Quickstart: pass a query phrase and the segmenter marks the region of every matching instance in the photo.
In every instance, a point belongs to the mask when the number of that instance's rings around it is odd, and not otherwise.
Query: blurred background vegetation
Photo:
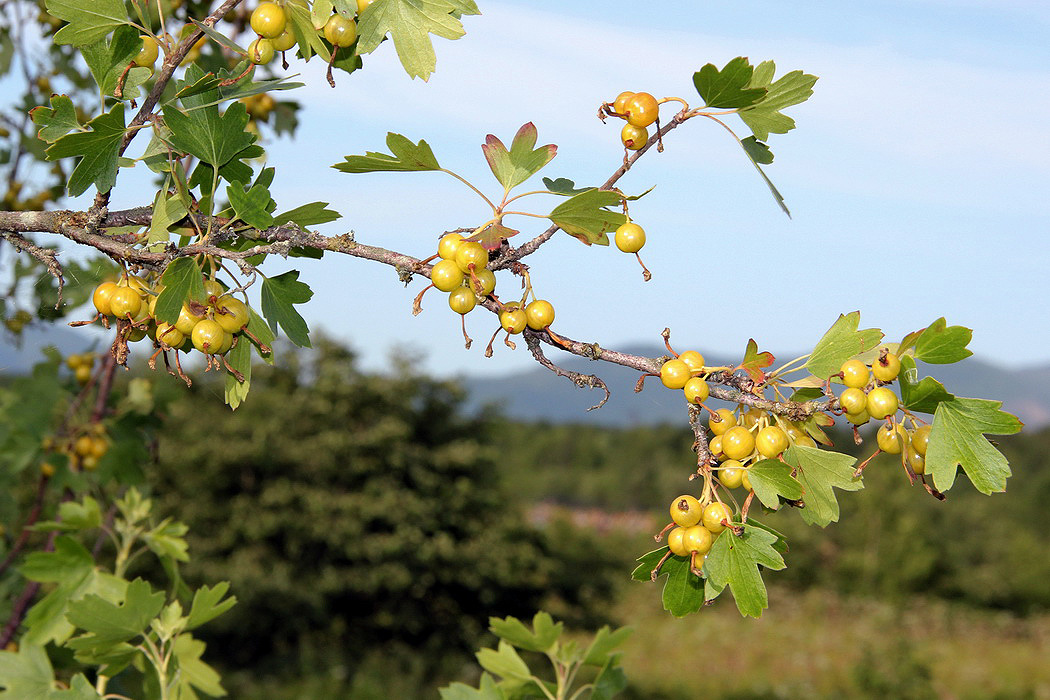
[[[781,698],[1050,698],[1050,510],[1050,430],[1029,431],[999,442],[1015,470],[1009,493],[984,498],[961,481],[944,504],[909,483],[891,459],[877,460],[865,471],[866,490],[841,496],[842,520],[823,530],[805,526],[793,511],[762,516],[762,520],[786,533],[791,547],[785,572],[767,572],[772,607],[759,621],[742,620],[728,597],[690,618],[675,620],[662,611],[658,586],[628,581],[634,558],[655,547],[651,536],[665,523],[665,502],[690,489],[692,434],[681,426],[617,428],[509,421],[496,411],[469,412],[464,385],[418,375],[409,358],[383,375],[362,373],[347,349],[321,341],[313,351],[285,355],[278,367],[256,370],[251,399],[233,414],[221,404],[222,386],[212,374],[197,377],[191,390],[161,373],[132,372],[150,378],[163,421],[144,480],[166,514],[188,523],[191,559],[185,573],[190,585],[229,579],[240,603],[202,631],[208,644],[207,660],[222,670],[231,698],[433,698],[445,682],[476,679],[473,651],[494,641],[486,630],[489,616],[529,616],[542,607],[586,635],[604,623],[632,625],[636,633],[624,648],[630,698],[668,700],[714,697],[750,700]],[[835,441],[861,455],[850,434],[842,433]],[[163,579],[163,572],[144,570],[138,573]]]

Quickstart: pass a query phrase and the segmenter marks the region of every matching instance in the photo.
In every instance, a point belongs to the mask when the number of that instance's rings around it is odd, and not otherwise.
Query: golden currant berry
[[[721,436],[731,428],[737,425],[737,421],[732,411],[725,409],[718,409],[716,413],[720,420],[716,421],[712,415],[709,419],[708,427],[715,436]]]
[[[185,342],[186,336],[173,325],[161,322],[156,325],[156,340],[171,348],[177,348]]]
[[[751,407],[740,415],[738,421],[739,424],[749,429],[758,424],[759,420],[763,418],[765,414],[765,412],[755,407]]]
[[[654,96],[645,92],[639,92],[624,101],[624,112],[630,125],[641,127],[646,127],[655,122],[658,116],[659,104]]]
[[[268,39],[274,39],[284,33],[287,23],[287,16],[284,8],[273,2],[262,2],[253,11],[250,18],[250,26],[259,36]]]
[[[889,454],[901,454],[908,443],[907,434],[903,427],[898,424],[891,425],[883,424],[877,432],[876,439],[877,444],[880,450]]]
[[[214,319],[226,331],[232,334],[240,331],[250,322],[250,313],[246,304],[229,295],[222,295],[216,301]]]
[[[731,489],[740,487],[742,484],[742,480],[744,473],[744,467],[742,463],[737,460],[728,460],[723,463],[718,471],[718,478],[720,483],[727,488]]]
[[[531,302],[526,306],[525,311],[528,328],[539,331],[547,328],[552,324],[555,317],[555,311],[553,305],[545,300],[539,299]]]
[[[870,380],[870,373],[868,368],[864,363],[859,360],[853,359],[846,362],[842,365],[840,370],[843,375],[843,383],[850,388],[862,388],[866,386]]]
[[[710,390],[709,386],[705,380],[699,377],[690,377],[684,387],[684,393],[688,402],[695,404],[699,404],[707,400],[710,394]]]
[[[671,553],[677,556],[688,556],[692,553],[685,547],[684,539],[684,535],[686,528],[682,527],[675,527],[668,535],[668,543]]]
[[[724,519],[727,523],[732,521],[732,512],[729,507],[723,503],[717,502],[713,502],[704,507],[702,518],[703,526],[714,534],[721,532],[727,527],[721,523]]]
[[[257,38],[249,44],[247,51],[247,57],[250,62],[257,65],[262,65],[270,63],[274,59],[275,52],[273,44],[270,39],[262,38]]]
[[[688,365],[679,359],[672,359],[665,362],[662,366],[660,372],[660,377],[663,384],[670,389],[683,389],[691,375]]]
[[[333,14],[328,20],[324,27],[323,32],[325,37],[333,46],[343,48],[348,47],[356,41],[357,37],[357,27],[356,22],[352,19],[348,19],[338,14]]]
[[[201,319],[193,328],[191,335],[192,344],[198,351],[209,355],[219,353],[225,339],[226,333],[222,327],[216,321],[209,319]]]
[[[877,420],[881,420],[897,412],[899,404],[897,397],[892,390],[887,387],[877,387],[868,393],[866,406],[868,415]]]
[[[138,291],[130,287],[118,287],[112,293],[109,300],[112,314],[117,317],[122,318],[133,318],[137,316],[143,308],[143,300]]]
[[[700,372],[704,369],[705,359],[702,354],[694,350],[688,350],[681,353],[677,359],[685,362],[693,374]]]
[[[752,491],[753,490],[751,482],[749,476],[749,469],[745,468],[743,471],[742,480],[741,478],[743,488],[748,491]]]
[[[922,425],[914,430],[910,437],[910,443],[921,457],[925,457],[927,453],[931,429],[931,425]]]
[[[194,328],[198,322],[204,318],[204,316],[195,314],[190,307],[184,304],[180,311],[179,317],[174,325],[177,330],[187,337],[191,335]]]
[[[706,554],[711,548],[713,541],[713,536],[711,531],[705,527],[700,525],[696,525],[686,529],[683,535],[683,546],[691,553]]]
[[[925,473],[925,457],[917,452],[913,444],[909,444],[906,449],[906,457],[908,464],[916,475]]]
[[[690,527],[700,522],[703,514],[703,508],[699,502],[695,497],[686,494],[674,499],[670,507],[670,515],[675,524],[684,527]]]
[[[463,241],[456,250],[455,257],[456,262],[460,269],[464,274],[468,274],[473,268],[476,271],[485,268],[489,261],[488,251],[479,243],[471,241]]]
[[[493,271],[486,269],[476,270],[473,279],[468,276],[464,277],[467,283],[477,295],[482,297],[487,296],[494,291],[496,285],[496,281]]]
[[[459,314],[464,315],[470,312],[476,305],[477,300],[475,294],[467,287],[461,286],[451,292],[449,296],[449,305],[452,310]]]
[[[709,450],[714,457],[720,461],[727,459],[724,454],[722,448],[722,439],[721,435],[716,435],[709,440],[708,445]]]
[[[454,260],[448,259],[443,259],[436,263],[431,270],[431,283],[439,290],[445,292],[450,292],[462,286],[465,276],[463,272]]]
[[[777,426],[767,426],[759,431],[755,439],[755,446],[758,451],[763,457],[771,459],[775,458],[782,453],[789,447],[790,443],[787,433],[781,428]]]
[[[507,304],[500,313],[499,317],[502,328],[510,334],[521,334],[527,325],[527,316],[524,310],[518,308],[517,304]]]
[[[866,411],[867,397],[863,390],[859,388],[848,388],[842,392],[839,398],[839,402],[843,409],[849,414],[859,414]]]
[[[747,428],[738,425],[729,428],[726,432],[722,434],[722,448],[725,455],[731,459],[742,460],[751,455],[755,448],[756,441],[754,436]]]
[[[648,133],[646,128],[633,125],[629,123],[623,126],[621,130],[621,142],[626,149],[637,151],[642,149],[648,141]],[[631,253],[637,251],[627,251]]]
[[[142,46],[140,50],[132,60],[135,66],[142,67],[153,68],[159,54],[159,47],[157,42],[153,37],[146,35],[141,35]]]
[[[892,382],[898,377],[901,366],[899,358],[894,353],[887,353],[885,357],[881,357],[872,364],[871,372],[875,379],[881,382]]]
[[[92,367],[82,365],[76,368],[74,373],[76,381],[80,384],[83,385],[87,384],[90,380],[92,375]]]
[[[440,258],[448,260],[454,260],[457,251],[464,238],[458,233],[447,233],[440,239],[438,247],[438,254]]]
[[[627,222],[617,228],[615,234],[615,244],[622,252],[629,253],[636,253],[644,246],[646,239],[644,229],[639,225],[632,222]]]
[[[92,297],[93,305],[100,314],[107,316],[113,315],[110,302],[113,292],[119,288],[114,282],[106,281],[97,286],[93,293]]]
[[[286,28],[283,33],[271,40],[275,51],[280,51],[282,52],[290,50],[297,44],[297,40],[293,32]]]
[[[871,419],[866,409],[864,411],[855,414],[847,413],[846,417],[849,422],[855,426],[860,426],[866,424]]]
[[[617,96],[613,102],[613,110],[619,114],[623,114],[626,108],[625,106],[627,100],[634,96],[635,93],[630,91],[624,91]]]

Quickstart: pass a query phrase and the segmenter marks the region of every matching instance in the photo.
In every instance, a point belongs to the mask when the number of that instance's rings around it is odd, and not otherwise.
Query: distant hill
[[[604,380],[612,393],[610,400],[598,411],[586,411],[603,397],[603,391],[578,388],[568,380],[540,367],[496,378],[464,377],[473,408],[497,403],[509,417],[527,420],[545,420],[553,423],[570,422],[616,426],[680,422],[685,414],[684,403],[680,393],[666,390],[655,377],[648,378],[640,395],[633,392],[639,372],[618,366],[576,358],[561,359],[551,352],[551,360],[572,371],[596,374]],[[920,373],[933,375],[955,394],[960,396],[1003,400],[1005,410],[1017,415],[1031,428],[1050,424],[1050,365],[1024,370],[1007,370],[972,356],[958,365],[920,366]],[[660,346],[621,348],[626,352],[653,357],[664,353]],[[708,362],[715,365],[729,364],[740,359],[708,355]],[[795,357],[797,353],[776,356],[787,358]]]

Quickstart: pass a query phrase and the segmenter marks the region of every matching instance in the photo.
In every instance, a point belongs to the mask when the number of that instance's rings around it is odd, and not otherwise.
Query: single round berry
[[[449,299],[449,305],[452,310],[459,314],[464,315],[470,312],[475,307],[477,302],[475,294],[467,287],[462,286],[450,292]]]
[[[222,347],[226,334],[223,328],[216,321],[209,319],[201,319],[194,327],[191,334],[192,345],[199,351],[205,354],[217,354]]]
[[[134,318],[139,314],[143,307],[143,299],[137,291],[129,287],[119,287],[114,290],[110,296],[110,306],[112,314],[119,318]]]
[[[205,316],[196,314],[185,303],[180,310],[180,314],[175,324],[175,328],[181,332],[184,336],[189,337],[197,323],[202,320]]]
[[[887,353],[885,357],[881,357],[872,364],[871,372],[875,379],[881,382],[892,382],[898,377],[901,366],[899,358],[894,353]]]
[[[794,440],[793,444],[797,446],[816,448],[817,446],[816,442],[809,434],[803,435]]]
[[[259,36],[269,39],[277,38],[284,33],[287,23],[287,15],[283,7],[273,2],[262,2],[253,11],[250,18],[250,26]]]
[[[153,68],[159,54],[159,47],[157,42],[153,37],[146,35],[141,35],[142,45],[140,50],[133,59],[133,63],[139,67]]]
[[[463,241],[456,250],[455,257],[456,262],[462,272],[465,274],[469,273],[471,269],[480,270],[486,267],[489,261],[488,251],[479,243],[471,241]]]
[[[792,422],[787,422],[784,428],[790,440],[794,441],[803,436],[807,435],[806,431],[799,424]]]
[[[903,427],[898,424],[891,425],[883,424],[876,433],[876,441],[880,450],[889,454],[901,454],[908,443],[907,435]]]
[[[704,526],[696,525],[686,529],[683,535],[683,545],[690,553],[705,554],[710,550],[713,542],[713,536],[711,531]]]
[[[273,44],[270,39],[262,38],[257,38],[250,43],[247,50],[247,56],[249,61],[254,64],[259,65],[267,64],[273,60],[275,53]]]
[[[686,547],[684,541],[684,533],[687,528],[681,527],[676,527],[668,535],[668,543],[671,553],[677,556],[688,556],[692,553]]]
[[[694,404],[699,404],[704,402],[710,396],[710,388],[706,381],[698,376],[689,378],[684,387],[684,393],[687,401]]]
[[[732,512],[729,507],[723,503],[717,502],[713,502],[704,507],[702,518],[703,526],[714,534],[722,532],[726,527],[722,521],[732,522]]]
[[[646,128],[633,125],[629,123],[623,126],[621,130],[621,141],[626,149],[635,151],[640,150],[644,147],[648,140],[648,133]]]
[[[914,445],[909,444],[906,449],[906,457],[908,464],[915,474],[925,474],[925,458],[923,455],[919,454]]]
[[[214,319],[229,333],[236,333],[243,329],[248,323],[250,319],[250,313],[246,304],[229,295],[224,295],[216,299]]]
[[[630,91],[624,91],[617,96],[613,102],[613,110],[619,114],[623,114],[626,108],[625,106],[628,99],[634,96],[635,93]]]
[[[171,348],[176,348],[180,346],[184,343],[186,336],[173,325],[162,322],[157,324],[156,329],[156,340]]]
[[[94,441],[92,437],[88,435],[82,435],[74,441],[73,448],[74,453],[80,456],[86,456],[93,453]]]
[[[876,420],[880,420],[892,415],[897,411],[899,404],[898,399],[892,390],[887,387],[877,387],[868,393],[866,407],[868,415]]]
[[[722,448],[725,455],[731,459],[742,460],[751,455],[755,448],[756,443],[754,435],[746,428],[738,425],[729,428],[726,432],[722,434]]]
[[[496,285],[496,281],[493,271],[486,269],[475,270],[474,277],[464,276],[467,283],[477,295],[483,297],[491,294],[494,290]]]
[[[113,315],[111,308],[111,299],[113,292],[119,289],[114,282],[106,281],[97,286],[93,293],[92,298],[93,305],[100,314],[107,316]]]
[[[683,495],[675,498],[670,507],[670,515],[675,524],[684,527],[690,527],[699,523],[703,515],[704,510],[699,501],[694,497],[690,495]]]
[[[728,409],[718,409],[716,413],[720,420],[716,421],[713,414],[709,419],[708,427],[715,436],[721,436],[731,428],[737,425],[736,419],[733,413]]]
[[[866,411],[867,397],[863,390],[859,388],[848,388],[842,392],[839,398],[839,402],[843,409],[849,414],[859,414]]]
[[[739,424],[749,429],[758,424],[759,420],[763,418],[766,413],[756,407],[751,407],[746,411],[740,415],[738,420]]]
[[[751,482],[749,476],[749,471],[746,467],[743,471],[741,482],[742,487],[748,491],[752,491],[753,490]]]
[[[755,446],[758,451],[763,457],[771,459],[775,458],[782,453],[789,447],[790,443],[787,433],[783,429],[778,426],[767,426],[759,431],[755,439]]]
[[[865,410],[858,413],[847,413],[846,417],[849,422],[855,426],[865,425],[870,419],[865,406]]]
[[[83,385],[88,383],[90,381],[92,374],[92,367],[80,365],[75,371],[75,378],[79,384]]]
[[[234,338],[234,334],[227,332],[224,335],[223,340],[216,354],[224,355],[231,349],[233,342]]]
[[[431,271],[431,281],[438,290],[445,292],[450,292],[462,286],[465,276],[463,272],[459,267],[454,260],[444,259],[434,265]]]
[[[541,299],[532,301],[526,306],[525,311],[528,327],[534,330],[544,330],[552,324],[555,317],[555,311],[553,306],[550,302]]]
[[[663,384],[670,389],[683,389],[691,376],[691,371],[688,365],[683,361],[679,359],[672,359],[665,362],[662,366],[660,372],[660,377]]]
[[[499,318],[502,328],[510,334],[517,334],[522,333],[527,324],[527,317],[525,311],[515,306],[511,308],[508,304],[500,313]]]
[[[722,435],[716,435],[710,439],[708,443],[708,449],[714,457],[720,461],[726,460],[727,459],[724,454],[722,448]]]
[[[843,382],[847,387],[854,388],[862,388],[866,386],[870,379],[870,373],[868,368],[864,363],[859,360],[853,359],[846,362],[842,365],[840,370],[843,375]]]
[[[297,44],[297,40],[293,32],[287,28],[279,35],[271,40],[275,51],[287,51],[291,49]]]
[[[925,457],[927,453],[931,429],[931,425],[924,425],[915,429],[911,434],[910,439],[910,443],[919,455]]]
[[[440,239],[437,252],[440,258],[448,260],[454,260],[457,251],[463,240],[463,236],[458,233],[447,233]]]
[[[728,460],[723,463],[718,471],[718,478],[721,484],[727,488],[733,489],[741,486],[744,473],[744,467],[742,463],[736,460]]]
[[[627,116],[628,123],[638,127],[646,127],[656,121],[658,114],[659,105],[655,97],[647,92],[640,92],[633,95],[624,102],[624,112]]]
[[[693,350],[688,350],[681,353],[677,358],[687,364],[692,372],[695,373],[702,371],[705,363],[705,359],[703,355],[697,351]]]
[[[622,251],[626,253],[636,253],[644,246],[646,239],[644,229],[640,226],[632,222],[627,222],[618,227],[615,233],[615,245]]]
[[[342,48],[348,47],[356,41],[357,37],[357,27],[356,22],[352,19],[348,19],[338,14],[333,14],[328,20],[325,25],[323,31],[325,38],[334,46]]]

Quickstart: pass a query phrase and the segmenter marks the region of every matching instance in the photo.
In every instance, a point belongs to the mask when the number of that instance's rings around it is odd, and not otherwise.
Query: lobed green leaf
[[[713,64],[707,64],[694,74],[693,81],[698,93],[705,101],[705,107],[733,109],[751,106],[767,95],[765,87],[753,87],[749,86],[754,70],[746,57],[738,57],[731,60],[720,70]]]
[[[622,196],[615,192],[593,189],[573,196],[557,206],[548,216],[553,222],[569,234],[586,244],[608,245],[609,241],[607,234],[626,222],[626,216],[621,212],[605,208],[620,205]]]
[[[263,279],[261,291],[261,307],[272,331],[276,332],[279,325],[291,341],[300,347],[310,347],[309,330],[305,321],[293,306],[309,301],[313,294],[306,284],[298,280],[299,272],[294,270],[276,276]]]
[[[879,329],[858,330],[860,318],[860,311],[850,313],[841,315],[832,326],[818,342],[805,366],[815,376],[821,379],[827,379],[832,375],[839,372],[843,363],[851,358],[876,346],[884,336]]]
[[[119,152],[125,131],[124,104],[119,102],[110,112],[101,114],[87,123],[85,131],[74,132],[57,139],[45,152],[48,160],[55,160],[68,157],[80,157],[69,178],[66,189],[71,196],[79,196],[93,183],[101,194],[108,192],[115,184],[119,163]]]
[[[839,518],[840,510],[833,488],[850,491],[859,490],[864,487],[860,477],[855,477],[853,468],[856,458],[844,454],[816,448],[793,445],[784,453],[784,461],[796,470],[796,478],[804,490],[802,495],[805,505],[799,512],[806,523],[825,527]]]
[[[429,35],[433,34],[448,39],[457,39],[466,34],[458,15],[476,15],[480,13],[473,0],[377,0],[358,17],[358,32],[357,53],[366,54],[373,52],[389,34],[403,67],[409,76],[428,80],[436,65],[434,49]]]
[[[742,615],[758,618],[768,605],[767,592],[759,570],[759,565],[772,570],[784,569],[785,565],[781,556],[774,547],[777,537],[768,531],[745,524],[741,535],[737,536],[731,529],[725,530],[717,537],[707,558],[704,568],[714,586],[721,588],[728,586]]]
[[[514,137],[509,151],[500,139],[490,133],[482,147],[486,160],[495,177],[508,191],[525,181],[544,167],[557,154],[557,146],[550,144],[534,149],[538,134],[535,125],[529,122],[520,128]]]
[[[70,23],[60,29],[54,36],[54,42],[59,45],[68,44],[75,46],[83,46],[97,42],[122,25],[130,23],[124,0],[45,0],[45,6],[48,14]]]
[[[931,364],[948,364],[960,361],[974,354],[966,347],[972,339],[972,330],[961,326],[954,326],[948,327],[945,318],[941,317],[921,332],[915,342],[915,354],[918,359]]]
[[[954,397],[937,405],[926,456],[926,471],[932,475],[936,489],[947,492],[952,486],[960,466],[977,489],[986,494],[1005,491],[1007,478],[1012,474],[1007,459],[985,438],[985,434],[1005,435],[1019,432],[1024,424],[1015,416],[999,409],[1002,402],[982,399]]]

